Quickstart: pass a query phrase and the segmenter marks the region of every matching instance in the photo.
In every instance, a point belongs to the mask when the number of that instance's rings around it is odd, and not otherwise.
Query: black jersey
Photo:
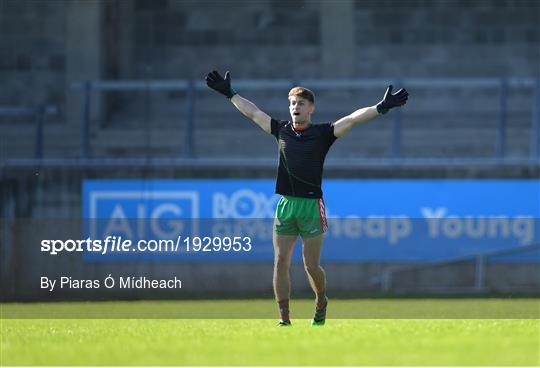
[[[310,198],[322,198],[321,186],[324,160],[330,147],[336,139],[333,125],[329,123],[312,125],[301,131],[294,131],[292,122],[271,119],[271,133],[277,139],[279,151],[279,163],[276,184],[276,194]]]

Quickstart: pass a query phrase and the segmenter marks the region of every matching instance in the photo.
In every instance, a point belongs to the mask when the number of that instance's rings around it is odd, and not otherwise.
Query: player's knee
[[[305,264],[304,262],[304,267],[307,273],[312,274],[320,271],[320,265],[319,263],[311,262],[306,262]]]
[[[275,263],[277,267],[286,266],[290,263],[290,256],[283,254],[277,254],[275,257]]]

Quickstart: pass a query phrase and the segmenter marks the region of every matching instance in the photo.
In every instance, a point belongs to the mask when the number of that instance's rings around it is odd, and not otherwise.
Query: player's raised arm
[[[262,128],[265,132],[270,133],[271,131],[271,117],[259,109],[255,104],[239,95],[231,86],[230,77],[230,73],[227,71],[224,79],[217,71],[213,71],[208,73],[205,79],[208,86],[218,92],[226,96],[241,113],[253,121]]]
[[[394,107],[402,106],[407,102],[408,96],[408,92],[402,88],[394,94],[392,94],[392,84],[387,89],[383,98],[377,105],[369,107],[362,108],[355,111],[349,115],[340,119],[334,123],[334,135],[337,137],[341,137],[355,125],[369,121],[380,114],[384,114]]]

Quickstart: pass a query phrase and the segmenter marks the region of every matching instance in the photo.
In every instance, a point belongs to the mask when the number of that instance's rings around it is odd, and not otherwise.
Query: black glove
[[[231,99],[237,92],[231,87],[229,70],[225,74],[225,78],[222,77],[218,72],[214,70],[214,71],[208,73],[205,79],[208,86],[214,90],[224,95],[228,98]]]
[[[389,85],[384,95],[383,100],[378,103],[376,107],[379,113],[384,114],[388,112],[392,108],[404,105],[408,98],[408,92],[403,88],[399,90],[393,95],[392,92],[393,86]]]

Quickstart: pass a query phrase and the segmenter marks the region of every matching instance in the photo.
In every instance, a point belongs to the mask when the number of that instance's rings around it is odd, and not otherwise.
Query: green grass
[[[278,328],[274,319],[73,319],[1,319],[1,365],[311,365],[540,365],[540,319],[329,319],[325,327],[310,327],[308,319],[294,320],[292,328]],[[196,308],[206,302],[168,302],[179,308]],[[102,303],[71,303],[72,308],[78,306],[79,310],[102,307]],[[160,308],[163,302],[142,302],[146,308]],[[20,309],[21,305],[3,304],[3,312],[10,308]],[[367,303],[356,299],[356,307],[361,308]],[[333,300],[334,309],[338,309],[342,302]],[[130,303],[117,303],[124,308]],[[33,304],[25,304],[24,308],[32,308]]]
[[[132,319],[236,319],[263,319],[276,317],[276,304],[269,298],[264,300],[197,300],[175,301],[120,301],[98,302],[10,303],[0,305],[0,317],[9,319],[42,318],[73,319],[86,318],[98,319],[105,318]],[[404,319],[425,319],[429,318],[438,319],[502,319],[540,319],[540,299],[528,298],[512,298],[460,299],[360,299],[330,300],[330,317],[336,319]],[[292,299],[291,309],[295,318],[311,318],[313,311],[313,301]]]

